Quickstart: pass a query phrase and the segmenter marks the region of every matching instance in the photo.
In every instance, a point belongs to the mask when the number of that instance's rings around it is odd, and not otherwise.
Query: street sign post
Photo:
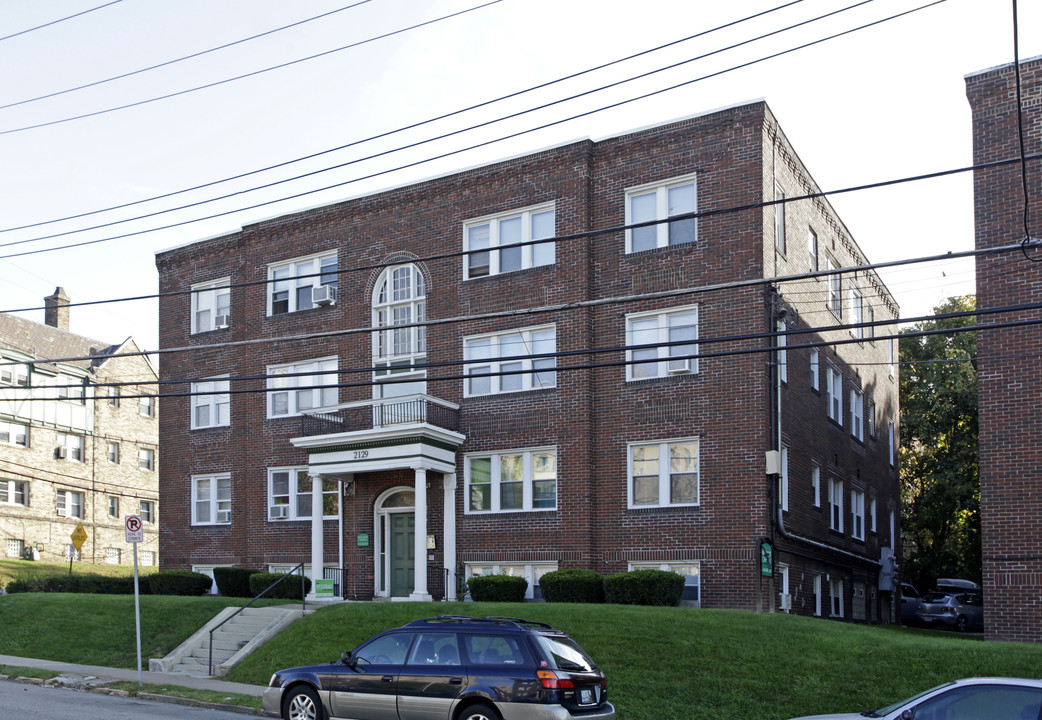
[[[134,576],[134,592],[137,653],[137,666],[139,687],[143,686],[142,670],[141,637],[139,591],[139,581],[137,544],[143,541],[143,529],[141,518],[136,515],[128,515],[125,519],[126,541],[133,544]]]

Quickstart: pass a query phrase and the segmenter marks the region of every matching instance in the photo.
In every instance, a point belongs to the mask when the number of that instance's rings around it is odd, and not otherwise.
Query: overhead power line
[[[4,36],[0,37],[0,41],[4,41],[16,37],[48,27],[73,19],[121,2],[123,0],[111,0],[113,1],[95,7],[36,26],[29,28]]]

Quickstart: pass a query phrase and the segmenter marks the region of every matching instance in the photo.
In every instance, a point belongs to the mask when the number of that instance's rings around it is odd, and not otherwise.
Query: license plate
[[[580,690],[580,704],[592,704],[595,702],[594,695],[594,690],[590,688],[584,688]]]

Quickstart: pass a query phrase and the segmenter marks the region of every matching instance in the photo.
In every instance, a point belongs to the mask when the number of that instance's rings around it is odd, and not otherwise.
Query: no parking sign
[[[142,522],[139,516],[135,515],[130,515],[125,517],[126,538],[126,542],[131,543],[138,543],[143,542],[143,529]]]

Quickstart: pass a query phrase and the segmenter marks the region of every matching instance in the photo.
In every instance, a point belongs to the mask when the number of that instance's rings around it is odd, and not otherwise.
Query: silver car
[[[943,626],[960,631],[975,630],[983,630],[983,602],[981,594],[969,592],[956,592],[945,590],[938,590],[924,595],[921,599],[915,615],[916,623],[925,626]]]
[[[1042,680],[1011,678],[972,678],[953,681],[885,707],[859,713],[840,713],[800,717],[791,720],[861,720],[865,718],[877,718],[881,720],[950,720],[965,718],[976,720],[1037,720],[1042,706]]]

